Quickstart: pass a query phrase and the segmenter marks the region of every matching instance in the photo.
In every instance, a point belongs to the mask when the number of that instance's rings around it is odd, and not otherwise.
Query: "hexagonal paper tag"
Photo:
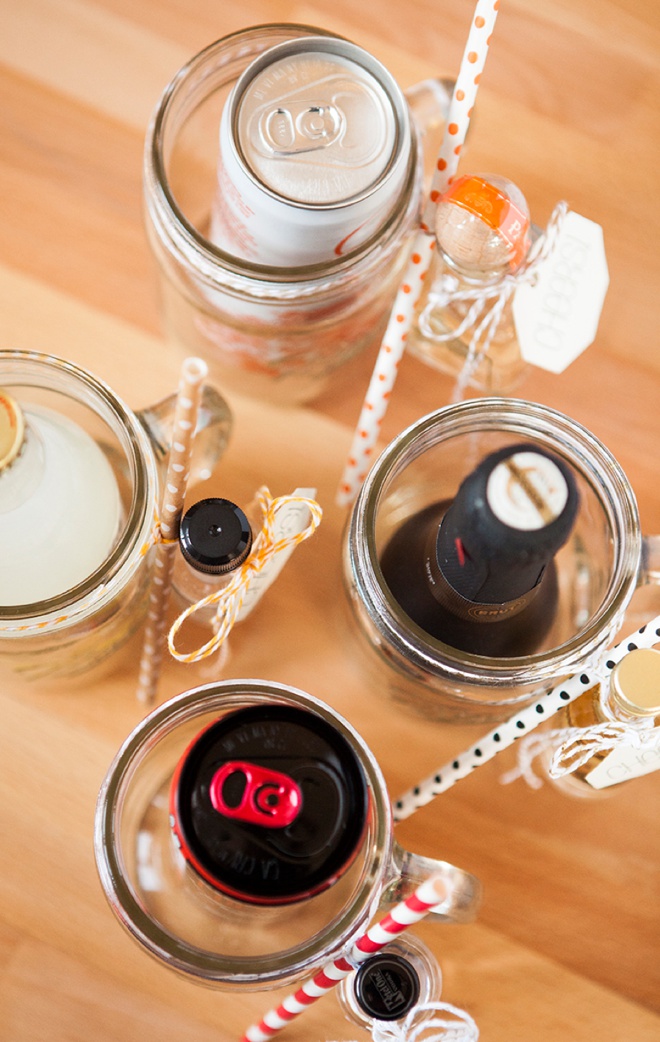
[[[609,279],[601,226],[574,212],[568,211],[560,227],[554,249],[540,267],[534,284],[522,284],[516,289],[513,301],[513,313],[522,356],[527,362],[559,374],[592,343],[595,338]]]

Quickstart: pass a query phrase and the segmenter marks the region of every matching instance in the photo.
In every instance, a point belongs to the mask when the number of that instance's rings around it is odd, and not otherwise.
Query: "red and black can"
[[[173,776],[170,801],[171,823],[175,839],[189,865],[215,889],[231,897],[254,904],[277,905],[303,900],[331,886],[339,879],[354,859],[364,834],[369,800],[366,778],[357,756],[341,733],[315,712],[276,703],[245,707],[221,717],[198,735],[187,749]]]

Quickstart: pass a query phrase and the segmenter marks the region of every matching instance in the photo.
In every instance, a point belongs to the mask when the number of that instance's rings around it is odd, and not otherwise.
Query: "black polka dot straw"
[[[553,715],[589,688],[600,682],[629,651],[639,647],[651,647],[658,643],[660,636],[660,616],[657,616],[607,652],[607,658],[594,668],[580,672],[548,691],[535,702],[483,737],[473,746],[433,772],[431,776],[420,782],[393,803],[394,821],[401,821],[454,785],[458,781],[495,756],[500,751]]]

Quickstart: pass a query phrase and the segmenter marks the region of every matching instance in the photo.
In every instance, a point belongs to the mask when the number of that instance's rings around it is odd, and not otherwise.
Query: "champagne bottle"
[[[489,455],[464,479],[453,500],[434,503],[409,518],[390,538],[380,562],[385,581],[401,607],[417,625],[435,638],[461,651],[492,657],[529,655],[539,647],[553,624],[558,594],[554,557],[571,533],[578,507],[578,493],[572,471],[561,459],[529,443],[506,447]]]

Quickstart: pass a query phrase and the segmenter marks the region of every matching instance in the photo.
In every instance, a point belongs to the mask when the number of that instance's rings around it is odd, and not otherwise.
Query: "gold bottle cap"
[[[650,648],[633,650],[624,656],[612,672],[610,692],[613,702],[628,714],[638,717],[651,717],[660,716],[660,651]]]
[[[24,434],[24,420],[22,411],[16,400],[0,387],[0,471],[11,464],[19,452],[23,442]]]

